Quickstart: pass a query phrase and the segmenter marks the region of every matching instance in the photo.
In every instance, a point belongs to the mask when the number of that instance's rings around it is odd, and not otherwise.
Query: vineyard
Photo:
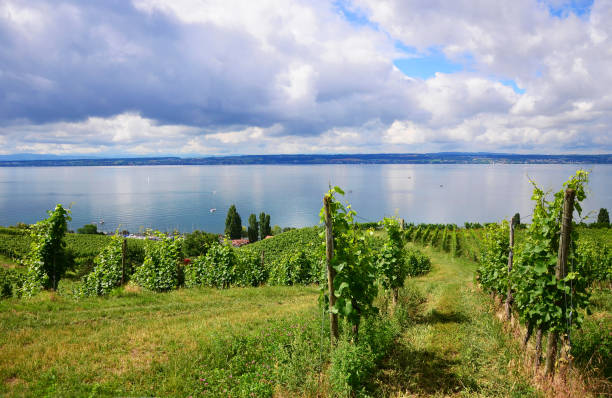
[[[61,205],[47,219],[28,229],[0,228],[0,255],[15,266],[0,267],[0,346],[0,393],[12,395],[79,396],[85,395],[262,396],[386,396],[408,392],[420,395],[453,394],[461,392],[468,396],[537,396],[565,391],[606,394],[611,392],[612,314],[612,235],[609,228],[587,229],[562,221],[567,192],[574,192],[577,212],[584,197],[587,175],[578,173],[551,200],[534,184],[534,212],[530,225],[523,227],[507,221],[485,225],[404,224],[403,220],[387,217],[377,224],[360,225],[355,222],[356,211],[343,202],[343,191],[335,186],[324,197],[320,226],[296,229],[236,249],[226,242],[208,243],[199,255],[185,256],[183,238],[152,233],[153,240],[126,239],[116,236],[68,234],[53,249],[49,236],[62,225]],[[552,376],[557,372],[574,390],[563,390],[538,381],[537,374]],[[567,270],[559,271],[562,251]],[[59,268],[56,259],[67,259]]]

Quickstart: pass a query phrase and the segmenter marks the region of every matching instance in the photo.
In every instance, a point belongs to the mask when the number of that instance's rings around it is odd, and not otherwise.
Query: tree
[[[248,229],[248,236],[249,242],[256,242],[258,239],[259,228],[259,224],[257,220],[257,216],[254,214],[250,214],[248,221],[249,224]]]
[[[225,235],[229,236],[230,239],[241,239],[242,227],[241,218],[236,209],[235,205],[232,204],[228,211],[225,223]]]
[[[23,288],[25,296],[31,296],[41,289],[57,289],[59,281],[68,267],[70,262],[65,249],[66,244],[63,239],[67,231],[67,222],[72,219],[69,215],[70,211],[63,208],[59,203],[53,211],[48,211],[49,218],[42,220],[35,224],[31,235],[32,237],[31,249],[25,261],[29,268]]]
[[[219,242],[219,235],[196,230],[189,234],[185,234],[183,245],[183,252],[186,257],[194,257],[206,254],[209,248],[214,244]]]
[[[261,212],[259,216],[259,221],[260,239],[264,240],[266,236],[272,235],[272,230],[270,226],[270,215],[268,215],[263,212]]]
[[[93,224],[87,224],[82,227],[77,229],[77,233],[80,234],[101,234],[97,229],[97,225]]]
[[[512,218],[512,224],[514,224],[516,226],[520,225],[520,213],[517,212]]]
[[[597,224],[607,226],[610,224],[609,214],[607,209],[602,207],[599,211],[597,219]]]

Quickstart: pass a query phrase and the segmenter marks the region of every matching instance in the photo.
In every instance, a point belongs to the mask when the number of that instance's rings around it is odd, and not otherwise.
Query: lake
[[[586,213],[592,210],[591,221],[602,206],[612,211],[612,165],[526,165],[415,165],[322,165],[186,166],[62,167],[0,168],[0,225],[13,225],[18,222],[33,223],[46,217],[46,212],[59,203],[72,208],[71,228],[76,229],[87,223],[100,223],[101,230],[112,231],[119,227],[134,232],[147,228],[169,231],[175,229],[188,232],[197,229],[213,232],[223,232],[226,213],[231,204],[235,204],[245,226],[250,214],[264,211],[271,215],[271,225],[298,227],[318,224],[322,198],[329,185],[337,185],[346,191],[345,198],[358,213],[358,221],[378,221],[384,216],[398,215],[408,222],[453,223],[498,221],[520,211],[522,220],[527,222],[532,210],[530,177],[546,189],[559,190],[562,183],[579,168],[591,170],[590,193],[583,207]]]

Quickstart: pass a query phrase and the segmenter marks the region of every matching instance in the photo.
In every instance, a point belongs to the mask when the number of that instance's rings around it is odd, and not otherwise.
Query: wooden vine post
[[[567,273],[567,263],[569,248],[575,195],[576,191],[570,188],[565,191],[564,200],[562,222],[557,264],[555,269],[556,279],[560,280],[566,277]],[[546,375],[554,375],[558,344],[559,334],[556,330],[549,334],[547,348],[546,371]],[[556,303],[560,306],[564,303]]]
[[[505,304],[506,320],[510,322],[512,311],[512,306],[513,300],[510,277],[513,265],[513,255],[514,237],[514,233],[515,221],[513,217],[510,222],[509,243],[508,268],[508,284],[506,302]]]
[[[334,294],[334,287],[333,283],[335,276],[335,271],[332,266],[332,260],[334,251],[331,208],[331,195],[324,195],[325,223],[326,251],[327,278],[328,280],[329,300],[330,328],[331,334],[331,342],[332,346],[335,344],[339,337],[338,328],[338,315],[331,311],[335,304],[336,298]]]
[[[122,242],[122,270],[121,285],[125,284],[126,264],[127,242],[127,240],[125,237]]]

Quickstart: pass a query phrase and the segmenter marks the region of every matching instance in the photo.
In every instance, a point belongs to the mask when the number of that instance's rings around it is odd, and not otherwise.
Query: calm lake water
[[[33,223],[46,217],[46,211],[61,203],[72,208],[71,228],[76,229],[87,223],[104,221],[101,229],[111,231],[119,227],[135,232],[142,228],[189,231],[200,229],[213,232],[222,232],[226,213],[231,204],[235,204],[246,226],[249,214],[264,211],[271,215],[271,225],[300,227],[318,224],[322,198],[330,183],[342,187],[347,193],[345,198],[359,214],[359,221],[376,221],[383,217],[397,214],[408,222],[455,223],[461,225],[466,221],[490,222],[511,217],[517,210],[526,222],[532,210],[530,177],[547,189],[559,190],[562,183],[580,167],[591,170],[590,195],[583,207],[585,212],[598,211],[602,206],[612,211],[612,165],[339,165],[293,166],[264,165],[260,166],[188,166],[0,168],[0,225],[12,225],[18,222]]]

